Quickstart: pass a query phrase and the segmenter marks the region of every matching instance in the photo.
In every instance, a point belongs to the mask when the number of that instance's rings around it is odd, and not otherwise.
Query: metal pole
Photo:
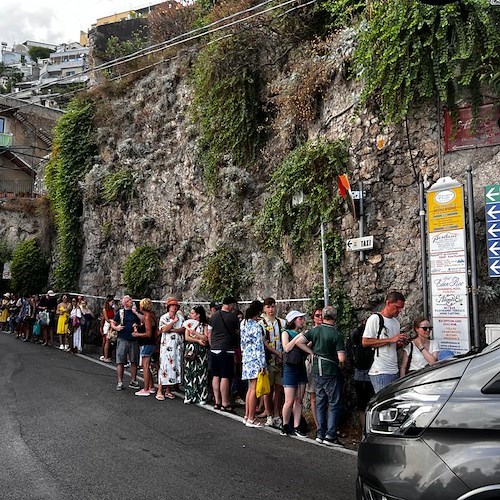
[[[468,212],[469,232],[470,254],[471,278],[471,292],[472,304],[473,326],[473,337],[471,341],[474,348],[479,348],[481,343],[480,341],[479,320],[478,298],[477,294],[478,290],[477,256],[476,251],[476,242],[474,222],[474,202],[473,185],[472,168],[470,164],[466,169],[467,173],[467,200]]]
[[[359,236],[361,239],[364,235],[364,225],[365,221],[364,216],[364,210],[363,187],[363,182],[359,180],[358,184],[359,200]],[[363,262],[364,260],[364,250],[359,252],[360,261]]]
[[[321,222],[321,235],[322,257],[323,276],[324,294],[324,303],[325,307],[329,305],[329,291],[328,284],[327,263],[327,259],[325,249],[325,237],[324,222]]]
[[[419,184],[419,206],[420,228],[421,252],[421,262],[422,284],[423,308],[424,317],[429,319],[429,298],[428,293],[427,270],[426,238],[425,223],[425,200],[423,180],[420,175]]]

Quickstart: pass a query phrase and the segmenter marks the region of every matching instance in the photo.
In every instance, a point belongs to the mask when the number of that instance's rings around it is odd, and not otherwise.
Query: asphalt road
[[[154,397],[136,398],[132,389],[116,392],[116,376],[113,369],[88,358],[73,355],[54,349],[19,341],[4,333],[0,333],[0,499],[158,499],[285,499],[332,498],[339,500],[355,498],[356,455],[352,452],[319,446],[308,440],[280,436],[276,431],[246,428],[241,421],[198,406],[184,405],[181,399],[159,402]]]

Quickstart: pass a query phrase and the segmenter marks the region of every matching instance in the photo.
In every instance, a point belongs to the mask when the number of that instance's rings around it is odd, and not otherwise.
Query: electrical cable
[[[242,14],[246,13],[259,8],[271,2],[273,0],[267,0],[254,7],[232,14],[214,22],[204,27],[189,31],[159,44],[152,45],[132,54],[118,58],[86,70],[78,74],[78,76],[84,75],[91,72],[102,71],[133,60],[150,55],[165,49],[190,41],[195,40],[201,37],[230,27],[266,13],[296,2],[301,0],[287,0],[276,5],[250,15],[215,28],[204,31],[194,36],[190,36],[181,40],[180,38],[200,31]],[[73,79],[76,75],[71,75],[52,82],[32,87],[30,90],[37,90]],[[311,0],[305,4],[297,7],[302,7],[316,2],[318,0]],[[16,94],[14,93],[4,95],[10,98]],[[291,8],[289,11],[295,10]]]

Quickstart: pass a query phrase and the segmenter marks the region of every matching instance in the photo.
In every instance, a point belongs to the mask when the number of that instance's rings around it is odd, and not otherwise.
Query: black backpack
[[[350,346],[349,353],[352,363],[356,369],[363,370],[369,370],[374,360],[375,350],[369,347],[364,347],[362,344],[362,339],[365,327],[363,323],[353,330],[350,337]],[[377,339],[379,338],[385,326],[383,318],[379,313],[376,313],[379,318],[379,326],[377,334]],[[377,350],[377,356],[378,354],[378,348]]]

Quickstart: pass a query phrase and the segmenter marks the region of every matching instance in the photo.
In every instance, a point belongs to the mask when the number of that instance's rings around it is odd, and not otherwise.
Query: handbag
[[[185,349],[184,358],[187,361],[194,361],[197,357],[196,353],[195,352],[195,347],[193,343],[186,345]]]
[[[271,389],[270,388],[270,382],[268,373],[264,370],[260,370],[258,374],[256,385],[256,397],[259,398],[270,393]]]
[[[41,325],[46,326],[50,324],[50,316],[48,311],[40,311],[39,314],[39,320],[41,324]]]
[[[40,336],[41,332],[41,326],[40,321],[36,321],[34,325],[33,326],[33,336],[36,337]]]

